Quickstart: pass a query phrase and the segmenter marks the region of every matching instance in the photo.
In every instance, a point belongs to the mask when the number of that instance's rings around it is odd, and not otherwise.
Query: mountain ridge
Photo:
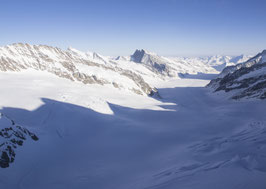
[[[93,54],[93,57],[89,57],[88,54],[76,50],[70,49],[65,51],[60,49],[60,48],[43,45],[32,45],[19,43],[0,48],[0,71],[18,71],[31,68],[36,70],[47,71],[58,76],[74,81],[78,81],[86,84],[90,84],[111,85],[116,88],[123,88],[138,94],[145,94],[149,95],[153,94],[156,90],[146,83],[140,75],[127,69],[123,69],[115,65],[105,62],[103,58],[96,54]],[[97,62],[93,60],[97,58]]]
[[[223,71],[219,74],[217,78],[212,80],[207,86],[215,92],[221,91],[230,92],[231,98],[236,99],[249,98],[253,98],[266,99],[266,50],[263,50],[262,52],[251,58],[245,62],[233,66],[229,66],[223,69]]]
[[[162,80],[174,78],[180,78],[180,74],[182,75],[204,73],[218,74],[216,66],[223,66],[227,64],[225,60],[229,59],[230,57],[225,58],[217,55],[216,57],[198,58],[166,57],[157,55],[157,54],[143,49],[141,50],[136,50],[130,57],[119,57],[115,58],[103,56],[94,52],[83,52],[71,47],[66,50],[46,45],[32,45],[25,43],[13,43],[15,44],[0,47],[0,71],[14,71],[18,72],[27,69],[31,69],[49,72],[58,76],[69,80],[86,84],[94,84],[111,86],[120,90],[124,90],[142,95],[153,95],[158,92],[154,86],[153,87],[154,80]]]

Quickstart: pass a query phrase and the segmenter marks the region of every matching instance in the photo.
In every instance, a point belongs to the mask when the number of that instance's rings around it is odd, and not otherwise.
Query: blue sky
[[[32,44],[44,44],[56,46],[65,49],[70,46],[83,51],[91,50],[106,55],[127,55],[132,54],[134,50],[143,48],[157,53],[161,55],[182,56],[199,56],[219,54],[237,55],[238,54],[254,54],[266,48],[266,0],[260,0],[17,0],[16,0],[0,0],[0,45],[2,46],[18,42],[26,42]]]

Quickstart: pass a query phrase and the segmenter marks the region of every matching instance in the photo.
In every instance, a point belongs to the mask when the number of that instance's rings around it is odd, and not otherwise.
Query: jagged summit
[[[146,56],[144,55],[151,56],[159,56],[155,53],[151,52],[144,49],[138,50],[140,49],[136,49],[136,50],[132,56],[131,54],[131,61],[133,61],[139,63],[143,63],[143,58]]]
[[[131,60],[138,63],[141,63],[143,58],[145,54],[145,52],[142,48],[142,50],[138,50],[138,48],[131,57]]]

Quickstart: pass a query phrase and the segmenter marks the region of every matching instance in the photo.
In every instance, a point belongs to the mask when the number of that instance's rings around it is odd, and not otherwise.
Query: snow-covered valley
[[[216,78],[218,73],[217,66],[232,64],[229,60],[234,59],[237,68],[241,66],[239,60],[247,61],[244,57],[214,57],[205,59],[199,58],[166,58],[147,51],[137,51],[130,57],[109,58],[97,54],[83,53],[73,49],[65,51],[53,47],[17,44],[0,49],[0,90],[0,150],[2,154],[0,160],[0,188],[13,189],[70,189],[74,188],[81,189],[154,189],[201,189],[205,188],[226,189],[264,189],[266,185],[266,101],[254,98],[234,100],[225,92],[213,93],[213,89],[204,87],[212,80],[218,87],[221,75]],[[259,69],[250,69],[243,73],[260,81],[265,72],[264,68]],[[262,94],[264,89],[262,85],[258,92]],[[239,73],[232,70],[232,75]],[[237,74],[240,77],[248,77]]]

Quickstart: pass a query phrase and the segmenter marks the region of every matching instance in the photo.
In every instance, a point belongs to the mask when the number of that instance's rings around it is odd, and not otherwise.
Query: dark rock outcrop
[[[18,125],[12,120],[0,113],[0,163],[0,167],[2,168],[6,168],[10,166],[10,164],[14,162],[16,155],[15,150],[19,147],[23,146],[24,142],[29,139],[35,141],[39,140],[38,137],[27,129],[23,127]]]

